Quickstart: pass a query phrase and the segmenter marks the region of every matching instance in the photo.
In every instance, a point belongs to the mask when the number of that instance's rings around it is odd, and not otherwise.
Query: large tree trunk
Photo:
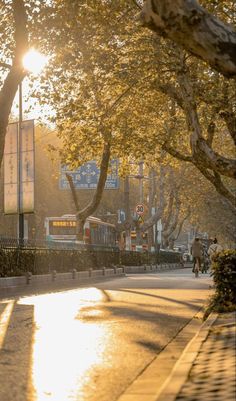
[[[210,169],[222,175],[232,178],[236,178],[236,161],[232,159],[226,158],[214,151],[211,146],[212,144],[213,136],[212,135],[211,141],[208,141],[203,138],[201,126],[199,120],[198,114],[197,107],[194,97],[193,90],[188,73],[186,68],[178,74],[178,81],[180,86],[183,102],[183,110],[184,108],[188,128],[191,134],[190,140],[190,144],[192,152],[192,157],[196,164],[198,164],[201,168]],[[214,136],[214,130],[211,130],[212,134]],[[184,64],[183,67],[186,67]]]
[[[153,225],[157,223],[161,218],[163,214],[165,206],[164,187],[164,173],[163,168],[161,165],[160,172],[160,186],[159,184],[160,196],[159,205],[156,209],[156,210],[155,214],[151,216],[140,226],[140,230],[142,233],[153,227]]]
[[[225,198],[234,212],[236,211],[235,205],[236,197],[225,185],[220,176],[224,176],[232,178],[236,178],[236,164],[235,160],[223,157],[213,150],[212,146],[214,134],[214,124],[210,124],[208,128],[208,137],[206,140],[202,134],[202,130],[199,119],[197,107],[194,96],[194,91],[192,87],[191,81],[183,52],[178,50],[180,66],[179,71],[177,76],[179,85],[179,89],[178,90],[170,85],[158,85],[158,89],[169,96],[172,99],[177,102],[178,106],[182,108],[185,114],[186,121],[190,136],[189,142],[191,153],[187,155],[175,148],[171,146],[168,140],[163,144],[163,149],[173,156],[180,160],[191,162],[214,186],[218,193]],[[233,139],[232,126],[231,128],[231,135]]]
[[[182,231],[183,226],[185,221],[187,220],[190,215],[190,209],[188,209],[187,213],[181,220],[178,225],[178,228],[176,225],[176,229],[175,232],[173,232],[169,238],[169,248],[171,243],[172,248],[169,249],[173,249],[174,247],[175,242],[178,238],[180,234]]]
[[[110,147],[111,147],[110,143],[105,143],[104,146],[102,157],[100,165],[100,174],[97,187],[93,197],[90,203],[83,209],[79,211],[79,205],[75,190],[74,185],[70,177],[68,175],[67,178],[72,192],[73,200],[75,205],[76,211],[76,230],[77,238],[81,240],[83,233],[83,229],[86,219],[95,212],[99,205],[102,197],[106,181],[110,158]]]
[[[15,47],[13,56],[12,65],[8,65],[4,63],[0,63],[0,67],[7,68],[9,69],[9,73],[7,75],[0,92],[0,167],[2,160],[4,151],[5,141],[5,137],[10,114],[13,102],[19,85],[25,77],[26,73],[23,68],[22,59],[28,48],[27,16],[23,0],[14,0],[12,5],[15,24]]]
[[[201,7],[196,0],[146,0],[141,16],[143,24],[161,36],[169,38],[191,53],[209,63],[211,67],[227,77],[236,79],[236,34],[231,26],[224,23]]]
[[[170,221],[168,218],[168,222],[165,222],[164,227],[164,229],[162,233],[163,239],[163,243],[166,244],[170,244],[170,239],[171,239],[173,234],[177,227],[179,219],[180,207],[180,203],[175,194],[175,209],[173,213],[173,208],[174,204],[172,204],[171,213],[171,217]]]

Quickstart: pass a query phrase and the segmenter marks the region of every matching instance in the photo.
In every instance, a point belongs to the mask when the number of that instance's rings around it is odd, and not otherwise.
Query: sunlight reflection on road
[[[34,319],[36,327],[34,337],[32,368],[32,383],[35,389],[35,400],[40,401],[49,401],[84,400],[83,387],[89,381],[90,373],[94,366],[102,362],[103,354],[106,344],[106,340],[109,336],[106,328],[100,324],[82,321],[79,319],[80,315],[80,309],[99,301],[103,300],[103,296],[102,292],[94,288],[79,290],[65,293],[61,293],[42,295],[34,297],[22,298],[18,303],[34,305]]]

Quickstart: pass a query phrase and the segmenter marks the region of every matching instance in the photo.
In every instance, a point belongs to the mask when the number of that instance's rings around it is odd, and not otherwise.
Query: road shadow
[[[125,289],[119,289],[120,292],[131,293],[139,295],[143,295],[149,297],[156,298],[170,302],[179,304],[190,307],[192,309],[196,311],[200,309],[200,306],[194,304],[195,302],[197,303],[201,302],[201,299],[193,299],[192,302],[188,302],[181,300],[174,299],[167,297],[159,295],[149,294],[150,293],[140,292],[135,290]],[[193,301],[194,303],[192,303]]]
[[[34,307],[31,305],[24,305],[18,304],[15,302],[2,346],[0,350],[0,401],[26,401],[32,398],[34,392],[31,380],[32,356],[32,346],[34,331]]]
[[[152,298],[159,299],[169,302],[182,305],[189,307],[194,311],[198,311],[201,307],[198,305],[202,303],[202,299],[198,298],[194,299],[190,302],[185,301],[174,298],[167,297],[160,295],[152,294],[145,292],[136,290],[121,288],[116,288],[115,291],[120,292],[128,293]],[[99,287],[95,287],[100,291],[101,291],[103,299],[106,302],[112,302],[112,298],[110,294],[109,293],[109,289],[104,289]],[[136,305],[142,306],[146,306],[149,304],[145,303],[135,302]],[[127,301],[123,301],[121,300],[118,302],[123,302],[127,303]]]

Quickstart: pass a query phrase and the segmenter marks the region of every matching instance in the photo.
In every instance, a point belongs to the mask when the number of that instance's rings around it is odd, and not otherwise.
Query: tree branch
[[[208,126],[207,131],[207,138],[206,142],[209,147],[212,147],[212,145],[214,137],[215,131],[215,127],[216,127],[214,122],[212,120]]]
[[[22,70],[23,70],[23,66],[22,61],[23,55],[27,52],[28,48],[28,41],[27,20],[27,16],[25,7],[24,2],[23,0],[13,0],[13,11],[15,23],[15,48],[13,61],[13,65],[17,66]]]
[[[154,31],[159,35],[170,39],[197,57],[205,61],[213,68],[227,77],[236,79],[236,34],[231,26],[224,23],[201,7],[196,0],[147,0],[144,5],[141,15],[142,25]]]
[[[73,199],[75,206],[76,212],[80,211],[79,210],[79,206],[78,199],[75,188],[73,181],[73,180],[70,174],[66,173],[66,177],[70,187]]]
[[[163,231],[167,231],[170,224],[171,219],[173,210],[174,200],[174,190],[172,189],[169,196],[169,200],[167,208],[166,217],[164,220],[164,224]]]
[[[219,114],[221,118],[225,121],[226,125],[231,136],[235,145],[236,145],[236,116],[234,112],[232,111],[221,111]]]
[[[213,150],[209,144],[213,138],[214,130],[212,126],[210,135],[208,132],[208,140],[206,141],[203,137],[198,115],[197,107],[194,96],[193,90],[187,68],[184,62],[184,58],[180,50],[180,55],[183,64],[181,69],[178,73],[178,81],[181,88],[184,103],[184,107],[188,128],[191,133],[190,143],[192,152],[192,159],[199,163],[207,169],[208,168],[222,175],[232,178],[236,178],[236,161],[222,156]]]
[[[165,227],[162,233],[164,238],[169,238],[171,235],[175,230],[177,226],[179,217],[181,203],[180,202],[178,199],[177,194],[175,194],[176,206],[175,211],[173,216],[173,212],[171,215],[171,221],[168,222],[168,226]]]
[[[144,232],[146,231],[154,225],[161,217],[163,213],[166,203],[164,195],[164,170],[162,166],[160,168],[160,183],[159,187],[160,191],[160,199],[159,206],[157,209],[155,214],[147,219],[144,223],[140,228],[140,232]]]
[[[184,216],[179,225],[177,233],[174,238],[174,240],[175,242],[178,238],[182,230],[184,222],[187,220],[190,215],[191,211],[190,212],[190,208],[188,208],[187,214]]]
[[[175,87],[175,86],[168,83],[161,83],[157,81],[153,82],[155,83],[156,89],[160,91],[164,94],[169,96],[171,99],[175,100],[175,101],[180,108],[183,108],[183,100],[180,93],[178,91]]]
[[[164,150],[171,155],[176,158],[180,160],[182,160],[188,162],[193,162],[192,156],[188,156],[181,153],[177,150],[172,147],[172,146],[167,143],[169,142],[165,142],[162,146],[163,151]]]
[[[0,92],[0,166],[3,156],[4,149],[5,143],[5,139],[6,131],[12,106],[19,85],[25,77],[26,73],[23,68],[22,62],[23,54],[27,51],[28,47],[27,17],[25,8],[23,0],[14,0],[12,4],[13,8],[13,13],[15,24],[15,46],[13,58],[11,66],[5,65],[9,70]]]
[[[231,209],[235,214],[236,210],[236,206],[235,208],[236,202],[236,198],[233,194],[233,193],[228,190],[223,183],[219,174],[215,172],[213,174],[207,169],[206,169],[198,164],[194,163],[196,167],[205,177],[209,181],[213,184],[219,194],[223,196],[228,202]]]
[[[132,1],[135,5],[135,6],[141,10],[142,10],[142,6],[135,0],[132,0]]]
[[[77,219],[80,220],[85,221],[85,220],[88,216],[92,215],[97,208],[101,200],[106,181],[110,158],[110,147],[111,147],[110,143],[105,143],[104,146],[102,157],[100,165],[100,174],[96,190],[93,198],[89,204],[82,210],[78,212],[77,213]]]

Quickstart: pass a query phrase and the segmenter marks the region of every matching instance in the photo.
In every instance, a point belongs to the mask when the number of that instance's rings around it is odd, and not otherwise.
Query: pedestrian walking
[[[201,270],[201,266],[202,250],[202,245],[200,240],[197,236],[193,241],[191,249],[191,254],[193,257],[193,267],[192,272],[195,272],[195,267],[198,262],[199,270]]]
[[[208,253],[209,256],[212,263],[212,259],[213,260],[215,255],[218,253],[223,251],[223,247],[219,244],[218,245],[218,241],[216,237],[213,241],[213,243],[209,246]]]

